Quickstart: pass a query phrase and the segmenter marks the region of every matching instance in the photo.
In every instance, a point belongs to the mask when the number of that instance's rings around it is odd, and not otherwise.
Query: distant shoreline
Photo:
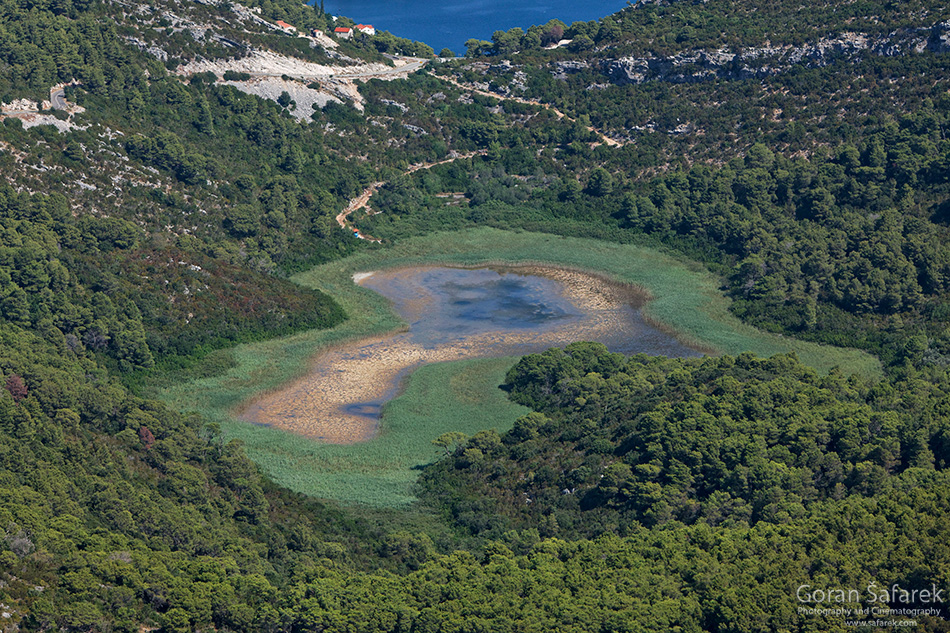
[[[553,19],[558,19],[569,25],[576,21],[600,20],[625,8],[626,2],[607,1],[584,3],[562,0],[544,6],[532,4],[521,5],[495,0],[486,0],[472,5],[425,3],[421,2],[410,8],[403,4],[397,5],[379,0],[370,0],[358,4],[334,0],[323,3],[327,13],[336,16],[343,16],[362,23],[371,24],[379,31],[388,31],[396,36],[422,42],[432,47],[437,54],[442,48],[450,48],[457,56],[465,53],[464,43],[469,39],[491,40],[493,32],[518,27],[525,29],[531,26],[544,24]]]

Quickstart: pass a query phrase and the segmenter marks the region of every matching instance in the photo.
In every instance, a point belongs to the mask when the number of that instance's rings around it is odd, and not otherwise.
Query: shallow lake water
[[[645,297],[635,289],[588,274],[543,266],[475,268],[415,267],[358,274],[358,283],[387,297],[399,315],[409,324],[408,330],[381,337],[347,343],[321,353],[306,376],[280,390],[255,400],[240,415],[251,422],[272,425],[326,442],[348,443],[370,439],[376,434],[381,405],[397,395],[400,384],[411,371],[424,363],[531,353],[581,340],[599,341],[615,352],[673,356],[696,356],[700,353],[646,322],[640,311]]]
[[[408,340],[429,348],[454,343],[494,332],[513,334],[509,343],[499,343],[498,355],[521,354],[548,348],[549,334],[558,334],[559,341],[598,340],[616,352],[675,356],[696,355],[694,351],[667,334],[646,323],[641,314],[642,294],[587,274],[541,267],[499,267],[470,269],[442,267],[420,268],[376,272],[360,280],[360,284],[381,294],[390,300],[401,317],[409,323]]]

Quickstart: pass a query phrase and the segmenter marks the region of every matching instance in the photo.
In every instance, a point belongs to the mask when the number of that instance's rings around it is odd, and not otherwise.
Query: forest
[[[433,55],[429,46],[387,34],[341,42],[332,49],[285,36],[236,11],[235,2],[0,1],[0,518],[0,630],[71,632],[304,631],[846,631],[855,628],[843,616],[803,612],[799,589],[858,589],[868,608],[868,586],[915,591],[912,601],[893,592],[877,606],[910,609],[887,617],[924,631],[949,631],[947,608],[922,592],[950,587],[950,96],[946,6],[929,0],[810,4],[675,0],[639,3],[596,21],[539,25],[496,32],[491,41],[469,40],[464,58],[436,60],[405,79],[362,81],[351,95],[301,113],[291,97],[263,98],[244,89],[256,79],[245,71],[182,73],[182,64],[201,60],[242,61],[261,51],[323,65],[392,64],[388,54]],[[236,345],[337,326],[351,317],[331,295],[291,282],[291,274],[410,239],[476,226],[653,246],[717,276],[737,318],[771,333],[870,352],[882,362],[880,377],[818,371],[789,354],[762,359],[747,353],[680,359],[612,354],[599,344],[581,342],[518,359],[501,385],[512,401],[530,408],[512,427],[442,438],[441,457],[420,471],[411,507],[384,509],[311,498],[274,483],[244,445],[195,412],[173,410],[157,398],[160,385],[227,375]],[[332,22],[321,7],[288,0],[250,0],[241,6],[262,20],[325,30]],[[381,245],[355,239],[334,221],[348,201],[379,181],[370,213],[351,220]],[[408,174],[411,166],[468,154],[472,156]],[[62,85],[68,109],[42,104]]]

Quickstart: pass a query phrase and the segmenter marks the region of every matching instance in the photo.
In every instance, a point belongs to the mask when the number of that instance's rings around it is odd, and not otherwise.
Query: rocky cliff
[[[873,37],[860,33],[846,33],[802,46],[764,46],[732,51],[724,49],[687,51],[672,56],[626,57],[595,62],[574,61],[558,62],[552,72],[559,78],[594,67],[606,75],[612,83],[620,85],[635,84],[658,80],[680,83],[692,83],[717,79],[742,79],[771,76],[785,71],[793,66],[803,64],[810,67],[824,66],[841,59],[856,60],[868,55],[891,56],[928,52],[942,53],[950,51],[950,20],[928,28],[898,31],[884,37]]]

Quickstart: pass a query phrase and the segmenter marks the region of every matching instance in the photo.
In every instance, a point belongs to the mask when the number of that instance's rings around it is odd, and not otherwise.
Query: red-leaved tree
[[[7,379],[5,385],[6,390],[10,393],[15,403],[19,403],[23,399],[27,397],[28,393],[28,389],[22,377],[16,374],[11,374]]]
[[[141,426],[138,433],[141,440],[143,444],[145,449],[148,450],[152,448],[156,440],[152,432],[145,426]]]

